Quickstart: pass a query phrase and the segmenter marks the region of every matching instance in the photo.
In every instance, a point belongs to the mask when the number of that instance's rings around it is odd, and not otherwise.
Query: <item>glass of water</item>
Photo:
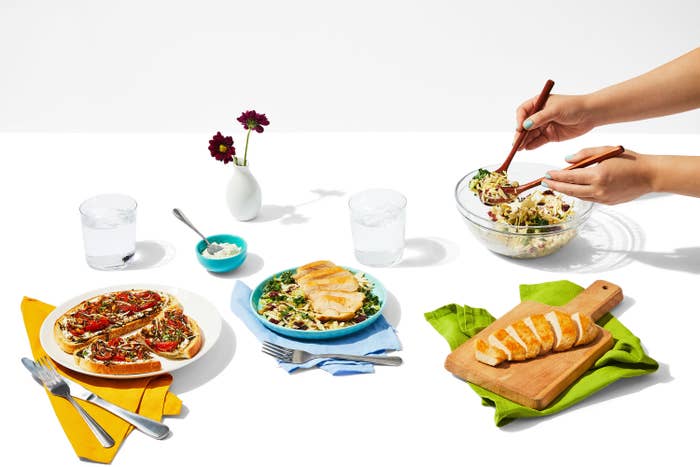
[[[135,253],[136,210],[137,206],[136,201],[127,195],[117,194],[101,194],[88,199],[81,204],[79,209],[81,217],[86,260],[90,267],[101,270],[123,269]]]
[[[405,208],[407,202],[405,196],[398,192],[387,189],[371,189],[354,194],[349,201],[352,234],[356,259],[362,264],[375,267],[384,267],[394,265],[402,259],[405,243]]]

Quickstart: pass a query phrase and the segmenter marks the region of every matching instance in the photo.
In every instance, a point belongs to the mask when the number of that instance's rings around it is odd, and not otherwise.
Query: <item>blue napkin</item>
[[[231,309],[243,322],[261,342],[265,340],[282,346],[299,349],[314,353],[337,353],[359,355],[381,354],[388,350],[401,350],[401,345],[396,333],[383,316],[379,317],[374,323],[358,332],[331,340],[307,341],[288,338],[273,332],[260,323],[250,306],[250,298],[251,290],[244,282],[236,281],[233,290],[231,300]],[[279,362],[280,366],[290,373],[300,368],[309,368],[316,366],[334,375],[343,375],[374,372],[374,365],[370,363],[345,361],[334,359],[316,359],[299,365]]]

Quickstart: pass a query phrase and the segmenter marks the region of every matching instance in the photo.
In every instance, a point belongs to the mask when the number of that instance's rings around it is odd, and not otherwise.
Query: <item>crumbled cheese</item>
[[[212,242],[212,245],[217,245],[222,247],[222,249],[213,254],[209,253],[206,247],[202,252],[202,256],[206,258],[213,259],[222,259],[231,257],[236,255],[241,252],[241,248],[234,244],[228,243],[222,243]]]

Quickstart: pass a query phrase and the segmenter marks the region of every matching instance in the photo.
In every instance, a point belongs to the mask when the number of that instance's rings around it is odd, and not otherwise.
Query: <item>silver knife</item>
[[[119,417],[131,424],[140,431],[156,439],[164,439],[170,432],[169,427],[159,422],[122,408],[101,398],[78,383],[67,378],[63,377],[69,387],[72,396],[99,406]],[[37,374],[36,363],[28,358],[24,357],[20,360],[37,382],[43,386]]]

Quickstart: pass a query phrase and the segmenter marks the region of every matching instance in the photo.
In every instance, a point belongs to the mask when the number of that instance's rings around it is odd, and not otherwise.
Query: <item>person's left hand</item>
[[[547,173],[551,178],[545,179],[543,186],[567,195],[589,201],[612,205],[632,200],[652,191],[652,176],[649,158],[654,156],[642,155],[632,151],[626,150],[622,155],[608,159],[598,164],[588,167],[572,170],[552,170]],[[571,156],[567,157],[567,162],[575,163],[589,156],[613,149],[612,145],[607,147],[586,148]]]

